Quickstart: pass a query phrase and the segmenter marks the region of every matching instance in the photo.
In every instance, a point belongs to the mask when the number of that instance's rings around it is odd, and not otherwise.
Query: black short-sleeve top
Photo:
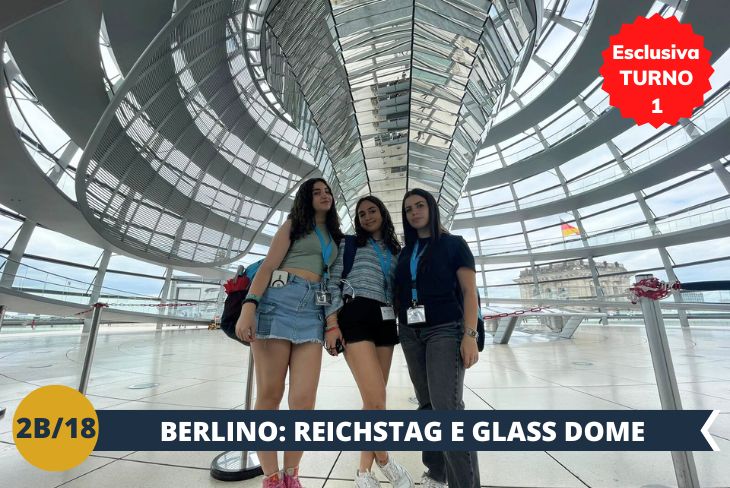
[[[462,236],[443,234],[435,243],[431,243],[429,238],[419,240],[419,255],[426,245],[433,248],[425,250],[420,260],[417,275],[418,303],[424,306],[428,326],[463,320],[461,297],[456,294],[461,293],[456,272],[459,268],[464,267],[475,270],[475,258]],[[399,323],[406,325],[406,311],[412,303],[410,261],[413,251],[413,246],[408,246],[400,253],[396,269],[396,284],[399,304]]]

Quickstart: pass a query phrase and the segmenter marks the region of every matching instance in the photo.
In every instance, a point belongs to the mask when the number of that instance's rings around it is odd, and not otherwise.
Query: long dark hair
[[[425,190],[419,188],[415,188],[410,190],[404,195],[402,203],[402,217],[405,240],[406,247],[413,247],[418,239],[417,230],[410,225],[407,219],[405,207],[405,202],[407,198],[414,195],[423,197],[426,201],[429,213],[429,220],[428,224],[430,231],[430,243],[434,245],[443,234],[448,234],[448,231],[440,224],[440,214],[437,202],[432,194]],[[429,246],[429,250],[426,254],[430,254],[430,250],[435,246]]]
[[[329,184],[323,178],[312,178],[305,181],[300,187],[296,194],[290,213],[288,217],[292,222],[290,234],[290,241],[293,242],[301,238],[314,231],[315,221],[315,211],[312,204],[313,196],[313,191],[315,183],[320,182],[324,183],[332,196],[332,204],[326,215],[326,226],[337,246],[343,237],[340,227],[339,217],[336,211],[336,203]]]
[[[391,216],[382,201],[373,195],[369,195],[359,199],[355,208],[355,224],[357,247],[362,247],[367,244],[368,240],[371,236],[362,226],[359,218],[358,209],[363,202],[368,201],[376,205],[381,215],[382,219],[381,229],[382,235],[387,247],[393,255],[397,255],[401,251],[401,246],[397,238]]]

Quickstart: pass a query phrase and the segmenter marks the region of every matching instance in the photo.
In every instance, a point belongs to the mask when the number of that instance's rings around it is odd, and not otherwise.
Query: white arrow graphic
[[[720,410],[713,410],[713,411],[703,426],[701,432],[712,449],[714,451],[720,451],[719,447],[709,432],[710,427],[720,413]]]

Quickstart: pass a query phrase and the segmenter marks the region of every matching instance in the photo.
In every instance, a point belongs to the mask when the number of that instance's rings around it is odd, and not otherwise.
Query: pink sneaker
[[[287,468],[284,472],[284,484],[285,488],[303,488],[300,482],[298,475],[298,467],[296,468]]]
[[[263,481],[262,488],[286,488],[289,486],[286,482],[286,476],[283,480],[280,475],[280,472],[276,472],[269,476],[264,478]]]

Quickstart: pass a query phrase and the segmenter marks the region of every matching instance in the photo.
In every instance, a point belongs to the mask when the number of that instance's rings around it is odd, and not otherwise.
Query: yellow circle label
[[[17,449],[26,460],[35,467],[50,471],[64,471],[80,465],[93,450],[98,438],[98,418],[94,407],[86,397],[76,390],[66,386],[52,385],[39,388],[25,397],[18,406],[13,419],[13,436]]]

